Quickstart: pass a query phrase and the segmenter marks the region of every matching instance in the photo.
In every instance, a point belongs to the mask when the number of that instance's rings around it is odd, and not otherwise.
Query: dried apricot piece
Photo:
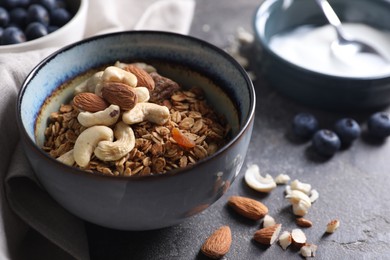
[[[195,142],[182,133],[178,128],[173,128],[172,131],[172,136],[173,138],[178,144],[179,145],[185,148],[192,148],[196,146]]]

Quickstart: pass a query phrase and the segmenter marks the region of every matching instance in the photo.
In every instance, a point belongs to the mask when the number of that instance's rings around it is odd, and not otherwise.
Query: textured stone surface
[[[320,198],[313,205],[306,217],[314,223],[312,228],[304,229],[309,241],[318,245],[317,259],[389,259],[390,253],[390,140],[380,144],[371,141],[364,136],[356,141],[351,147],[340,152],[328,161],[316,156],[310,147],[310,143],[302,143],[292,140],[290,132],[291,120],[296,113],[306,111],[314,113],[318,118],[322,128],[330,128],[337,118],[351,116],[358,120],[364,128],[369,113],[349,114],[331,113],[302,106],[278,94],[259,76],[255,83],[257,98],[256,118],[252,140],[240,177],[234,182],[230,190],[218,202],[202,213],[177,226],[155,231],[139,232],[128,232],[112,230],[87,224],[90,241],[92,259],[208,259],[198,252],[202,244],[209,234],[222,225],[230,225],[232,232],[233,242],[230,251],[224,259],[294,259],[301,259],[297,250],[289,249],[284,251],[277,245],[262,247],[252,240],[253,233],[261,226],[260,222],[248,221],[225,206],[229,196],[234,195],[246,196],[260,200],[269,207],[270,213],[278,222],[283,224],[282,230],[290,230],[297,227],[288,202],[283,197],[284,187],[279,187],[267,196],[251,190],[243,183],[243,174],[249,164],[257,163],[262,172],[275,176],[280,173],[286,173],[294,179],[309,183],[320,192]],[[252,17],[260,1],[252,0],[198,0],[191,35],[204,39],[222,48],[227,46],[238,26],[251,31]],[[325,235],[326,224],[335,217],[341,221],[341,227],[332,235]]]

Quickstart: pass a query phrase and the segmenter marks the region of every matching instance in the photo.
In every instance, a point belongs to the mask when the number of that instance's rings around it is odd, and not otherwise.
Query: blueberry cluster
[[[361,134],[361,127],[353,118],[343,118],[337,121],[332,129],[319,129],[319,124],[315,116],[309,113],[299,113],[293,118],[292,129],[294,134],[299,138],[308,140],[311,139],[313,148],[321,155],[328,157],[332,156],[343,146],[347,147],[353,143]],[[367,133],[374,138],[379,139],[384,139],[390,136],[390,114],[386,112],[377,112],[370,116],[367,122]]]
[[[46,35],[56,30],[67,23],[72,17],[72,15],[67,8],[65,0],[0,0],[0,45],[16,44],[35,39]]]

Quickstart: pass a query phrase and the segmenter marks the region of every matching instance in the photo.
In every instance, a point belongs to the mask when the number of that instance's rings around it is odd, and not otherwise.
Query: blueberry
[[[339,138],[336,133],[330,130],[326,129],[322,129],[317,131],[314,135],[312,139],[312,144],[316,151],[321,155],[328,157],[332,156],[340,149],[341,145],[340,139]]]
[[[1,44],[1,40],[4,30],[1,26],[0,28],[0,42]]]
[[[25,7],[25,8],[29,6],[31,4],[31,0],[19,0],[19,6],[21,7]]]
[[[48,33],[51,33],[59,29],[59,27],[57,26],[51,25],[50,24],[47,28]]]
[[[7,8],[10,9],[15,8],[21,6],[22,2],[21,0],[1,0],[1,4]]]
[[[4,31],[1,40],[1,44],[3,45],[12,44],[21,43],[26,41],[26,38],[23,32],[19,28],[12,26],[11,27],[7,27]]]
[[[67,6],[66,2],[63,0],[56,0],[56,8],[66,8]]]
[[[20,28],[25,28],[27,21],[27,13],[26,9],[22,8],[15,8],[10,11],[10,20],[11,24],[15,25]]]
[[[359,124],[354,120],[350,118],[344,118],[339,120],[335,123],[334,130],[335,132],[338,136],[343,144],[347,145],[350,144],[360,136],[361,130]]]
[[[10,20],[9,14],[7,10],[1,7],[0,8],[0,27],[6,27],[8,24]]]
[[[33,3],[36,4],[40,5],[44,7],[49,11],[54,10],[57,6],[57,0],[33,0]]]
[[[49,13],[46,8],[43,7],[43,6],[36,4],[32,4],[34,5],[30,5],[27,11],[27,22],[28,24],[34,22],[39,22],[48,27],[50,19],[49,17]]]
[[[369,134],[372,136],[383,139],[389,136],[390,136],[390,114],[386,112],[377,112],[370,116],[367,122],[367,126]]]
[[[71,18],[71,16],[69,12],[65,9],[61,8],[56,8],[58,9],[53,10],[51,14],[51,19],[52,25],[61,26],[65,25]]]
[[[38,22],[33,22],[28,25],[25,31],[25,34],[27,38],[27,40],[31,40],[39,38],[48,34],[47,27]]]
[[[294,117],[292,127],[294,134],[299,137],[304,139],[308,139],[311,138],[318,128],[318,122],[314,115],[313,115],[309,113],[299,113]]]

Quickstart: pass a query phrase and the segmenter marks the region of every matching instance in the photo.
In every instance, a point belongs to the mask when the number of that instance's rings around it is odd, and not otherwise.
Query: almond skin
[[[275,224],[275,225],[263,228],[255,232],[253,239],[259,243],[266,245],[270,245],[274,243],[277,239],[281,230],[281,224]]]
[[[295,247],[300,248],[306,243],[307,239],[305,233],[300,229],[293,229],[291,233],[292,242]]]
[[[154,89],[155,87],[155,83],[152,77],[144,70],[134,65],[130,64],[129,64],[125,67],[124,68],[125,70],[132,73],[133,74],[137,77],[137,87],[145,87],[150,91]]]
[[[134,90],[129,86],[125,84],[118,82],[105,82],[103,83],[102,94],[103,98],[109,102],[111,104],[117,105],[123,110],[128,111],[126,110],[131,110],[136,104],[138,100],[138,98]]]
[[[232,207],[237,213],[241,214],[241,215],[253,220],[258,220],[264,217],[268,212],[268,208],[262,203],[258,201],[249,198],[238,196],[231,196],[228,201],[228,205]]]
[[[73,99],[73,105],[79,109],[80,110],[94,113],[95,112],[101,111],[106,109],[109,105],[104,99],[97,95],[93,93],[89,93],[85,92],[86,93],[80,93],[76,95]]]
[[[300,217],[302,218],[297,218],[296,220],[296,224],[301,227],[312,227],[312,222],[310,220]]]
[[[218,229],[211,235],[210,235],[204,243],[201,248],[201,252],[208,257],[214,259],[218,259],[222,258],[225,254],[227,254],[230,248],[232,242],[231,231],[229,226],[223,226]]]

